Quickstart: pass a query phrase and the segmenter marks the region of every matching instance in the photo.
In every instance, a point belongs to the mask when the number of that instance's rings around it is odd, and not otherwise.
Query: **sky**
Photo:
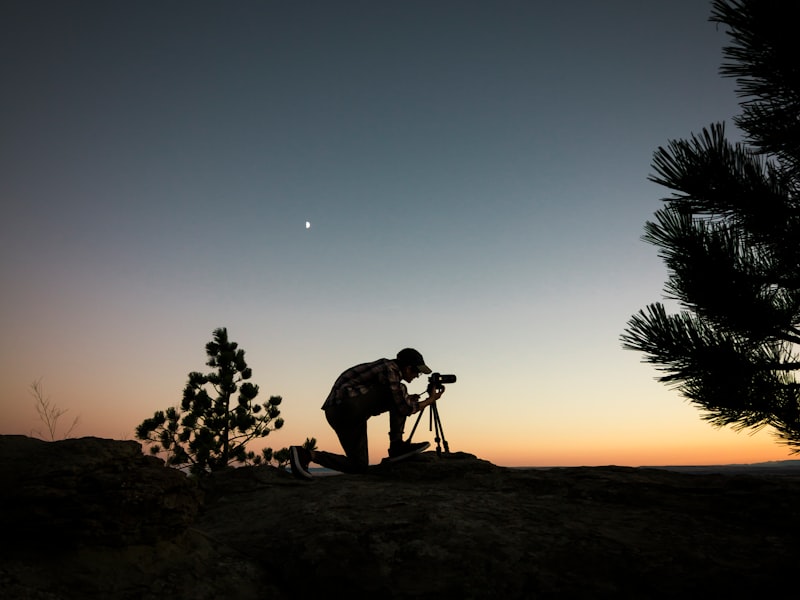
[[[56,438],[77,418],[72,435],[134,440],[136,426],[155,412],[179,404],[189,371],[207,371],[205,345],[220,326],[244,349],[262,400],[279,394],[285,426],[259,443],[276,449],[316,437],[319,449],[341,451],[320,407],[337,375],[348,367],[416,347],[435,371],[458,375],[437,405],[448,447],[503,466],[692,465],[782,460],[793,456],[767,429],[754,434],[712,427],[636,353],[622,348],[619,338],[632,314],[662,297],[666,271],[654,248],[642,242],[643,227],[670,192],[648,181],[655,149],[723,120],[735,136],[732,118],[739,110],[734,81],[719,76],[725,30],[708,21],[710,4],[701,0],[425,1],[73,1],[7,0],[0,5],[0,203],[0,434],[44,434],[30,389],[37,380],[52,403],[64,411]],[[388,414],[369,420],[371,462],[379,462],[388,448]],[[413,440],[435,440],[425,412]],[[425,391],[425,377],[408,385],[412,394]]]

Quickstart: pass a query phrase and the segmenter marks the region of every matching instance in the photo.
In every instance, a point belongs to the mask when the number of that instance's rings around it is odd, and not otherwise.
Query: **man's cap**
[[[402,366],[411,366],[417,369],[420,373],[429,374],[433,371],[426,365],[422,356],[417,350],[410,348],[406,348],[397,353],[397,362]]]

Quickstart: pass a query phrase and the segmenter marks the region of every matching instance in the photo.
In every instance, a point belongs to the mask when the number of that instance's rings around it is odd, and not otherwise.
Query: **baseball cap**
[[[412,348],[406,348],[397,353],[397,363],[403,366],[414,366],[420,373],[429,374],[433,371],[426,365],[422,356],[418,351]]]

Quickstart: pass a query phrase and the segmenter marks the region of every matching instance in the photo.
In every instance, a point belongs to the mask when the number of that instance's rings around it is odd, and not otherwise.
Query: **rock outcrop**
[[[666,470],[605,467],[520,470],[498,467],[467,453],[425,453],[412,461],[372,467],[367,475],[328,475],[307,483],[273,467],[247,467],[216,474],[200,484],[142,453],[138,443],[88,438],[49,443],[18,436],[0,436],[1,523],[6,541],[0,550],[0,596],[4,598],[125,599],[175,598],[300,599],[333,592],[348,598],[669,598],[777,593],[793,583],[796,543],[800,536],[800,476],[792,473],[685,474]]]
[[[3,483],[2,497],[4,509],[0,515],[0,524],[5,531],[17,524],[25,523],[24,535],[18,540],[20,544],[38,546],[43,539],[58,547],[85,545],[123,546],[152,543],[184,531],[195,521],[201,505],[202,494],[195,484],[177,470],[165,468],[161,459],[144,455],[140,444],[133,441],[114,441],[95,438],[69,439],[55,443],[19,436],[1,436],[0,441],[0,473]]]

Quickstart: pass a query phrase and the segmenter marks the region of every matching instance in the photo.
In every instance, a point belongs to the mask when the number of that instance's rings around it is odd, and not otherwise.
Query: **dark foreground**
[[[353,598],[688,598],[756,595],[761,597],[793,587],[797,541],[800,537],[800,474],[774,471],[690,474],[660,469],[604,467],[519,470],[498,467],[461,452],[439,457],[431,451],[412,461],[374,469],[366,476],[336,475],[304,483],[273,467],[245,468],[223,473],[201,487],[154,459],[142,456],[138,443],[87,438],[50,443],[19,436],[0,436],[1,522],[6,540],[0,551],[0,598],[74,599],[296,599],[328,595]]]

